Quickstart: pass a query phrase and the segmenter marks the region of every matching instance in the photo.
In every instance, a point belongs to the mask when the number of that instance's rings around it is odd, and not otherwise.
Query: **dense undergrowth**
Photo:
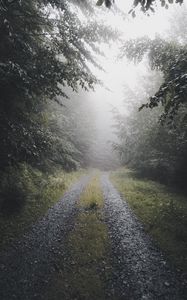
[[[27,228],[46,212],[63,194],[73,182],[79,178],[85,171],[76,171],[67,173],[61,169],[57,169],[52,172],[43,172],[24,163],[15,168],[9,167],[1,176],[0,191],[0,232],[1,238],[0,243],[0,247],[4,246],[17,236],[24,232]]]
[[[120,191],[141,221],[142,221],[146,229],[151,235],[161,248],[168,256],[172,264],[184,271],[187,271],[187,239],[186,235],[187,227],[187,205],[186,196],[154,181],[140,178],[134,171],[123,168],[111,174],[111,178],[116,187]]]

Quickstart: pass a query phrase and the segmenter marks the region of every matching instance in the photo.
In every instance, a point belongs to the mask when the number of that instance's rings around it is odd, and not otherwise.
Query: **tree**
[[[73,6],[67,1],[43,0],[8,1],[2,0],[0,6],[0,32],[1,36],[0,55],[1,59],[0,66],[0,93],[1,97],[0,108],[0,116],[1,138],[0,144],[1,162],[1,168],[24,161],[35,164],[39,164],[49,153],[53,143],[52,134],[42,121],[42,115],[47,101],[54,100],[58,102],[58,96],[67,97],[64,89],[67,85],[77,92],[79,86],[84,89],[93,88],[94,84],[98,82],[96,78],[89,69],[87,62],[89,61],[98,66],[92,54],[93,51],[100,51],[94,42],[113,37],[114,33],[108,28],[103,29],[97,22],[89,21],[81,22],[73,10]]]
[[[48,126],[50,126],[54,140],[53,147],[53,152],[51,155],[51,159],[56,163],[62,165],[68,170],[75,169],[79,166],[84,167],[88,167],[90,163],[90,155],[91,157],[90,149],[94,140],[95,136],[95,126],[93,113],[92,108],[90,101],[86,98],[87,94],[79,92],[78,94],[74,93],[70,90],[66,90],[71,100],[67,99],[62,107],[59,108],[58,103],[50,103],[50,107],[47,107],[47,112],[50,113],[48,122]],[[58,146],[55,141],[56,140],[58,141]]]
[[[139,88],[136,87],[135,90],[125,89],[125,104],[128,110],[128,114],[123,115],[118,112],[114,113],[115,121],[115,128],[119,142],[114,144],[114,148],[119,154],[122,164],[127,165],[139,172],[140,174],[149,178],[155,179],[163,183],[177,185],[183,188],[186,188],[186,178],[187,136],[187,128],[186,121],[187,105],[184,105],[179,108],[178,113],[175,117],[175,127],[171,126],[166,123],[162,124],[158,121],[160,115],[163,111],[163,107],[161,105],[152,110],[144,110],[138,111],[138,107],[158,88],[162,81],[162,77],[157,71],[153,72],[149,71],[147,78],[141,78]],[[129,107],[129,101],[130,103],[130,110]]]
[[[154,12],[155,4],[156,4],[156,0],[136,0],[132,1],[132,8],[129,13],[132,13],[133,18],[135,15],[135,8],[138,6],[140,6],[142,11],[145,12],[150,11]],[[98,6],[105,4],[106,7],[110,8],[113,4],[116,1],[112,0],[98,0],[97,3]],[[174,2],[173,0],[159,0],[160,3],[162,7],[168,8],[168,5],[174,3]],[[183,2],[183,0],[176,0],[175,2],[177,3],[182,4]]]
[[[182,105],[185,105],[187,97],[187,76],[186,72],[187,68],[187,51],[185,46],[165,41],[160,38],[156,38],[155,40],[151,40],[146,37],[135,40],[131,40],[127,42],[124,46],[122,50],[122,56],[125,55],[131,60],[133,60],[136,62],[140,62],[146,55],[149,61],[151,69],[155,69],[161,71],[164,77],[164,81],[156,93],[149,98],[149,103],[143,104],[141,108],[146,107],[152,108],[156,107],[160,103],[163,105],[164,109],[162,116],[162,122],[166,119],[171,123],[173,122],[175,116]]]

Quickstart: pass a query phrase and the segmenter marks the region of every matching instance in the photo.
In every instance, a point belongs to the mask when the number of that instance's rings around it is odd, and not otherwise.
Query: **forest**
[[[0,0],[0,7],[0,144],[0,250],[4,251],[43,217],[54,207],[69,188],[84,177],[94,178],[80,193],[80,209],[76,230],[69,239],[70,245],[70,256],[74,257],[80,251],[77,261],[77,266],[91,263],[80,260],[81,245],[85,243],[85,258],[89,253],[91,262],[99,260],[99,268],[103,269],[102,257],[108,257],[105,264],[113,271],[109,256],[115,256],[112,249],[105,251],[109,244],[107,230],[102,223],[103,217],[102,209],[106,206],[106,220],[113,217],[103,199],[111,199],[105,186],[110,184],[105,177],[107,173],[114,186],[127,201],[129,205],[152,238],[174,267],[184,278],[183,288],[186,283],[187,259],[186,255],[187,245],[186,233],[187,221],[187,71],[187,4],[181,0],[129,0],[125,2],[120,0]],[[146,292],[150,287],[143,287],[141,296],[138,290],[131,294],[131,289],[126,286],[128,297],[124,298],[118,288],[121,284],[119,279],[111,292],[104,294],[96,275],[90,275],[95,287],[94,291],[88,281],[85,290],[79,282],[86,281],[89,276],[86,269],[77,271],[75,262],[71,272],[76,274],[73,280],[66,265],[60,267],[65,273],[63,278],[76,283],[72,290],[64,286],[64,290],[54,297],[54,290],[60,290],[56,280],[53,288],[41,295],[28,294],[26,289],[21,297],[17,290],[11,293],[5,288],[1,300],[12,299],[68,299],[92,300],[117,299],[185,299],[185,294],[178,295],[177,288],[172,291],[173,282],[166,278],[163,285],[168,291],[163,290],[166,296],[154,298],[152,291]],[[107,267],[101,280],[111,283],[114,279],[108,275]],[[88,242],[92,232],[94,237],[95,248]],[[88,228],[86,232],[80,233],[85,224]],[[117,204],[113,203],[113,212],[117,211]],[[97,273],[97,266],[93,265],[93,274]],[[76,275],[85,271],[83,279]],[[85,210],[85,215],[81,215],[81,210]],[[111,237],[116,235],[111,230]]]

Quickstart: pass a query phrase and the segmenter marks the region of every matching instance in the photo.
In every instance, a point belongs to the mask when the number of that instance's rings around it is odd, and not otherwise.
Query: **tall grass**
[[[24,232],[31,224],[37,221],[51,206],[55,204],[57,200],[61,197],[71,184],[83,174],[83,171],[67,173],[62,170],[50,175],[43,173],[37,169],[35,169],[26,164],[22,164],[15,168],[9,167],[3,175],[0,185],[0,237],[1,235],[0,244],[0,249],[6,245],[13,239]]]
[[[187,234],[186,236],[187,228],[187,200],[185,196],[175,192],[164,185],[160,184],[156,182],[136,177],[136,173],[131,170],[123,168],[111,174],[111,178],[114,184],[128,202],[131,207],[142,222],[147,230],[166,254],[173,265],[182,270],[187,271]]]

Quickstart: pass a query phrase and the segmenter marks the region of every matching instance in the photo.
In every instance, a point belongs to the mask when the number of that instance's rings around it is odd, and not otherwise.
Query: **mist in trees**
[[[88,21],[88,17],[85,22],[81,22],[71,5],[66,1],[61,2],[45,1],[23,1],[25,2],[13,1],[9,2],[3,1],[1,5],[1,77],[1,156],[1,168],[23,161],[34,162],[39,163],[45,155],[51,151],[52,144],[49,127],[42,123],[43,113],[47,101],[58,101],[58,96],[67,97],[66,93],[63,87],[69,86],[76,92],[79,86],[85,89],[91,88],[97,80],[90,70],[86,62],[90,61],[96,65],[98,64],[91,54],[90,48],[99,51],[94,42],[107,38],[106,31],[110,36],[110,30],[101,26],[96,22]]]
[[[0,31],[1,35],[0,54],[0,92],[1,96],[0,109],[0,125],[1,129],[0,146],[1,186],[0,203],[2,204],[12,198],[23,199],[29,192],[28,182],[34,178],[43,179],[33,175],[40,172],[46,176],[60,168],[69,172],[78,168],[97,167],[107,170],[126,164],[138,170],[145,175],[167,183],[175,183],[185,186],[185,169],[187,145],[186,136],[186,83],[187,77],[186,28],[186,5],[171,4],[166,13],[167,3],[163,2],[154,8],[154,1],[136,1],[133,7],[133,1],[101,1],[67,1],[45,0],[7,1],[2,0],[0,6]],[[157,27],[159,15],[163,23]],[[110,10],[103,6],[104,2]]]
[[[136,170],[142,175],[159,181],[163,183],[177,185],[186,189],[186,159],[187,155],[186,124],[186,97],[187,79],[186,75],[187,67],[186,38],[184,26],[186,14],[186,8],[184,5],[182,9],[178,9],[169,16],[168,21],[169,25],[166,31],[161,34],[154,37],[143,36],[125,41],[121,49],[120,58],[126,57],[136,64],[142,63],[146,67],[146,71],[142,72],[133,88],[126,86],[124,88],[124,105],[128,113],[123,114],[114,109],[115,125],[116,133],[119,139],[119,143],[114,143],[114,147],[120,156],[122,164],[128,165]],[[173,19],[177,20],[177,26],[172,22]]]
[[[115,38],[115,32],[109,27],[99,23],[94,16],[94,6],[88,4],[81,6],[80,2],[72,3],[68,1],[28,1],[1,1],[0,8],[1,15],[0,22],[1,38],[0,55],[1,59],[0,68],[1,93],[0,114],[1,138],[0,142],[1,164],[1,204],[13,198],[18,198],[18,203],[29,191],[26,176],[32,181],[32,173],[38,170],[46,173],[50,173],[59,168],[69,171],[89,165],[88,153],[92,137],[92,114],[89,108],[89,104],[84,100],[85,96],[80,93],[81,89],[85,90],[92,89],[99,81],[90,69],[89,63],[101,69],[94,55],[101,53],[99,43]]]

